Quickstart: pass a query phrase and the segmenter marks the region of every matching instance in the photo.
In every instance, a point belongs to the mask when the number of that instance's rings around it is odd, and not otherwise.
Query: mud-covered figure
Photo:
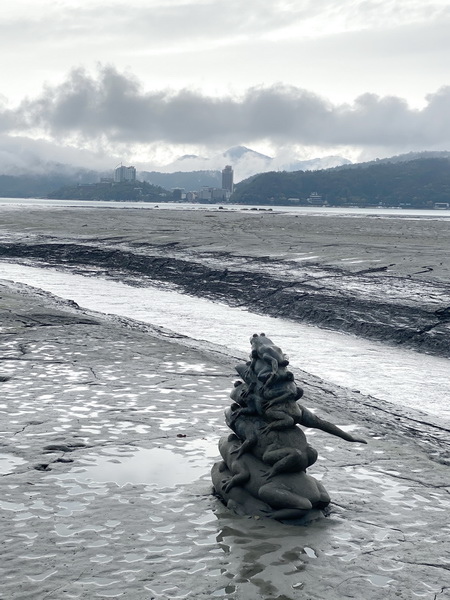
[[[277,346],[263,333],[259,334],[254,334],[250,339],[252,349],[250,369],[255,373],[258,380],[264,382],[265,386],[269,386],[277,374],[280,368],[286,367],[289,363],[287,356],[282,352],[281,348]]]
[[[319,510],[325,508],[330,502],[329,496],[322,484],[302,471],[297,472],[293,477],[291,473],[279,473],[268,479],[260,466],[260,462],[256,457],[249,453],[237,459],[235,450],[240,446],[240,441],[234,434],[226,438],[222,438],[219,443],[219,448],[223,461],[215,467],[219,476],[224,481],[222,493],[228,497],[227,506],[232,500],[231,507],[238,512],[253,513],[252,499],[255,499],[256,514],[271,517],[279,520],[296,519],[301,519],[314,508]],[[250,510],[242,511],[235,505],[239,501],[247,505]]]
[[[268,431],[272,430],[288,428],[301,423],[302,415],[302,411],[297,402],[303,395],[303,389],[295,384],[293,374],[289,373],[290,377],[282,380],[276,380],[271,387],[264,387],[261,392],[263,400],[264,416],[270,422],[266,427]]]
[[[318,417],[297,402],[303,395],[303,389],[295,383],[293,372],[286,370],[289,362],[285,354],[264,334],[254,334],[250,339],[252,349],[249,362],[236,365],[236,371],[242,380],[236,381],[230,395],[233,403],[225,412],[226,423],[234,433],[220,440],[219,447],[223,460],[212,468],[212,477],[216,493],[228,507],[240,514],[267,516],[290,523],[301,523],[318,515],[331,501],[322,484],[306,474],[306,469],[316,462],[318,453],[307,441],[305,434],[298,425],[321,430],[350,442],[367,443],[363,439],[353,436],[331,423]]]
[[[236,417],[231,407],[225,411],[226,423],[235,433],[240,442],[232,451],[237,455],[233,458],[237,459],[249,452],[271,468],[263,475],[269,479],[277,474],[291,472],[304,471],[317,460],[317,451],[309,445],[303,430],[297,427],[286,428],[281,431],[268,431],[264,420],[260,417],[246,418],[245,414],[240,414]]]

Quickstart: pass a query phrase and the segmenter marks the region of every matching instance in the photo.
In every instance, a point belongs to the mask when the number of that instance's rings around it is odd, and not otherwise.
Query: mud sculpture
[[[330,497],[322,484],[306,473],[306,469],[317,460],[318,453],[308,442],[303,431],[298,425],[319,429],[350,442],[367,443],[363,439],[355,437],[315,415],[297,402],[303,395],[303,390],[295,383],[293,374],[287,368],[289,361],[280,348],[262,333],[253,335],[250,339],[252,349],[249,362],[238,364],[236,370],[241,379],[236,382],[230,396],[234,403],[225,412],[225,421],[233,432],[219,441],[219,449],[223,460],[215,464],[212,469],[212,478],[216,495],[231,509],[238,514],[270,517],[287,523],[300,524],[321,515],[330,502]]]

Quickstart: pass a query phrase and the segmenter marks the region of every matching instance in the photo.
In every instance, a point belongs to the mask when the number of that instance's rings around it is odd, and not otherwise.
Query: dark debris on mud
[[[303,322],[353,334],[363,337],[397,344],[440,356],[450,357],[450,306],[439,306],[427,300],[425,290],[423,302],[392,299],[386,291],[389,279],[384,276],[382,288],[378,291],[373,282],[373,268],[351,273],[338,268],[326,267],[326,276],[297,278],[291,274],[288,279],[283,274],[278,275],[270,257],[252,258],[252,270],[228,265],[225,253],[211,254],[211,262],[194,260],[182,254],[178,257],[166,255],[139,254],[129,250],[96,245],[69,243],[29,244],[1,243],[0,256],[4,258],[43,260],[49,265],[105,268],[107,276],[120,280],[133,276],[150,278],[154,283],[175,285],[185,293],[227,303],[232,306],[242,306],[257,313]],[[412,279],[404,278],[401,283],[405,290],[402,298],[408,298],[408,288]],[[388,267],[379,267],[375,271],[384,273]],[[411,289],[411,298],[418,293]],[[315,264],[310,264],[308,268],[314,270]]]

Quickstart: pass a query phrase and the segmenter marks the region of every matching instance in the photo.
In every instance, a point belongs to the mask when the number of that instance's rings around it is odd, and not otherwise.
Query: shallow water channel
[[[197,340],[203,340],[227,348],[232,354],[247,355],[250,347],[249,338],[252,333],[265,331],[288,354],[293,368],[300,368],[328,381],[404,406],[442,417],[450,422],[450,408],[447,401],[450,394],[449,359],[431,356],[362,339],[354,336],[275,318],[258,315],[245,310],[163,289],[154,286],[136,287],[98,277],[88,277],[54,269],[31,267],[0,261],[0,278],[33,286],[63,298],[72,300],[84,308],[107,314],[118,315],[165,328]]]

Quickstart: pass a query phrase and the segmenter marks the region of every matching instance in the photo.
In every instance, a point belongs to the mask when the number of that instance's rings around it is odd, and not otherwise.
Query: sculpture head
[[[264,337],[266,337],[264,332],[259,334],[255,333],[250,337],[250,342],[252,345],[255,340],[255,338]]]

